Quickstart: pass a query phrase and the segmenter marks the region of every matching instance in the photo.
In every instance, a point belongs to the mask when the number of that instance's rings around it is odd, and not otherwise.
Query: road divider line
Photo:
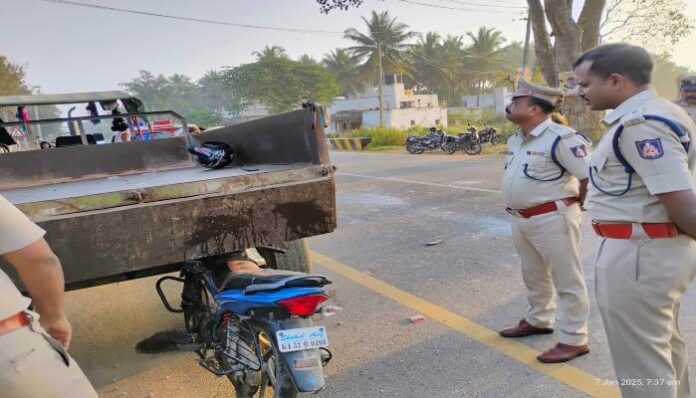
[[[364,175],[340,172],[335,174],[339,176],[347,176],[378,180],[387,181],[415,184],[429,186],[450,188],[471,191],[491,193],[501,193],[500,190],[487,189],[483,188],[467,187],[445,184],[434,183],[401,179],[388,177],[380,177]]]
[[[312,252],[313,257],[319,265],[352,281],[440,323],[445,326],[533,369],[564,384],[593,397],[604,398],[621,397],[618,388],[607,385],[599,378],[580,369],[567,364],[543,364],[535,358],[541,353],[528,346],[512,340],[503,338],[495,331],[479,324],[410,293],[393,286],[319,253]]]

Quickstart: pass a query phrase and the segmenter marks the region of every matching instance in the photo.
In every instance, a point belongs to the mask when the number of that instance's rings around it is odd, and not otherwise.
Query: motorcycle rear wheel
[[[471,143],[464,148],[464,151],[469,155],[476,155],[481,153],[482,149],[482,147],[480,143]]]
[[[412,145],[411,144],[407,144],[406,147],[406,149],[409,153],[414,154],[421,154],[425,151],[424,150],[423,148],[416,148]]]
[[[261,348],[261,352],[263,359],[263,363],[261,373],[261,386],[249,384],[245,377],[239,378],[229,374],[228,377],[235,389],[236,397],[241,398],[296,398],[298,393],[291,376],[284,363],[273,337],[273,333],[264,326],[260,324],[255,324],[254,329]],[[253,344],[251,341],[246,344]]]

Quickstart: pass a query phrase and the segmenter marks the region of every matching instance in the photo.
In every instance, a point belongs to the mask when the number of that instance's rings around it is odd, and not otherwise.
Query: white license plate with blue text
[[[288,352],[325,347],[328,347],[328,340],[326,328],[322,326],[315,327],[301,328],[283,330],[276,332],[276,336],[280,352]]]

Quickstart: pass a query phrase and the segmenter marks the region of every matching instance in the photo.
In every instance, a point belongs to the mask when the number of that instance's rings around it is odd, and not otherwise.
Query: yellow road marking
[[[320,265],[404,306],[412,309],[427,317],[437,321],[450,328],[499,352],[539,372],[590,396],[605,398],[615,397],[620,398],[619,388],[603,384],[601,379],[568,364],[544,364],[535,359],[540,353],[532,348],[520,343],[502,337],[495,331],[476,323],[414,295],[372,277],[344,264],[316,252],[312,252],[313,259],[318,260]]]

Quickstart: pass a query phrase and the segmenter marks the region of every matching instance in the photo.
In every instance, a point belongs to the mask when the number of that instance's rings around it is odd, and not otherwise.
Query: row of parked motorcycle
[[[461,150],[470,155],[476,155],[481,153],[483,145],[489,143],[495,145],[503,143],[504,139],[494,127],[486,127],[479,131],[475,126],[469,125],[467,130],[454,136],[448,134],[442,130],[432,127],[427,135],[423,136],[408,136],[406,144],[406,148],[409,153],[416,154],[421,154],[427,151],[439,149],[448,154],[454,154],[456,151]]]

